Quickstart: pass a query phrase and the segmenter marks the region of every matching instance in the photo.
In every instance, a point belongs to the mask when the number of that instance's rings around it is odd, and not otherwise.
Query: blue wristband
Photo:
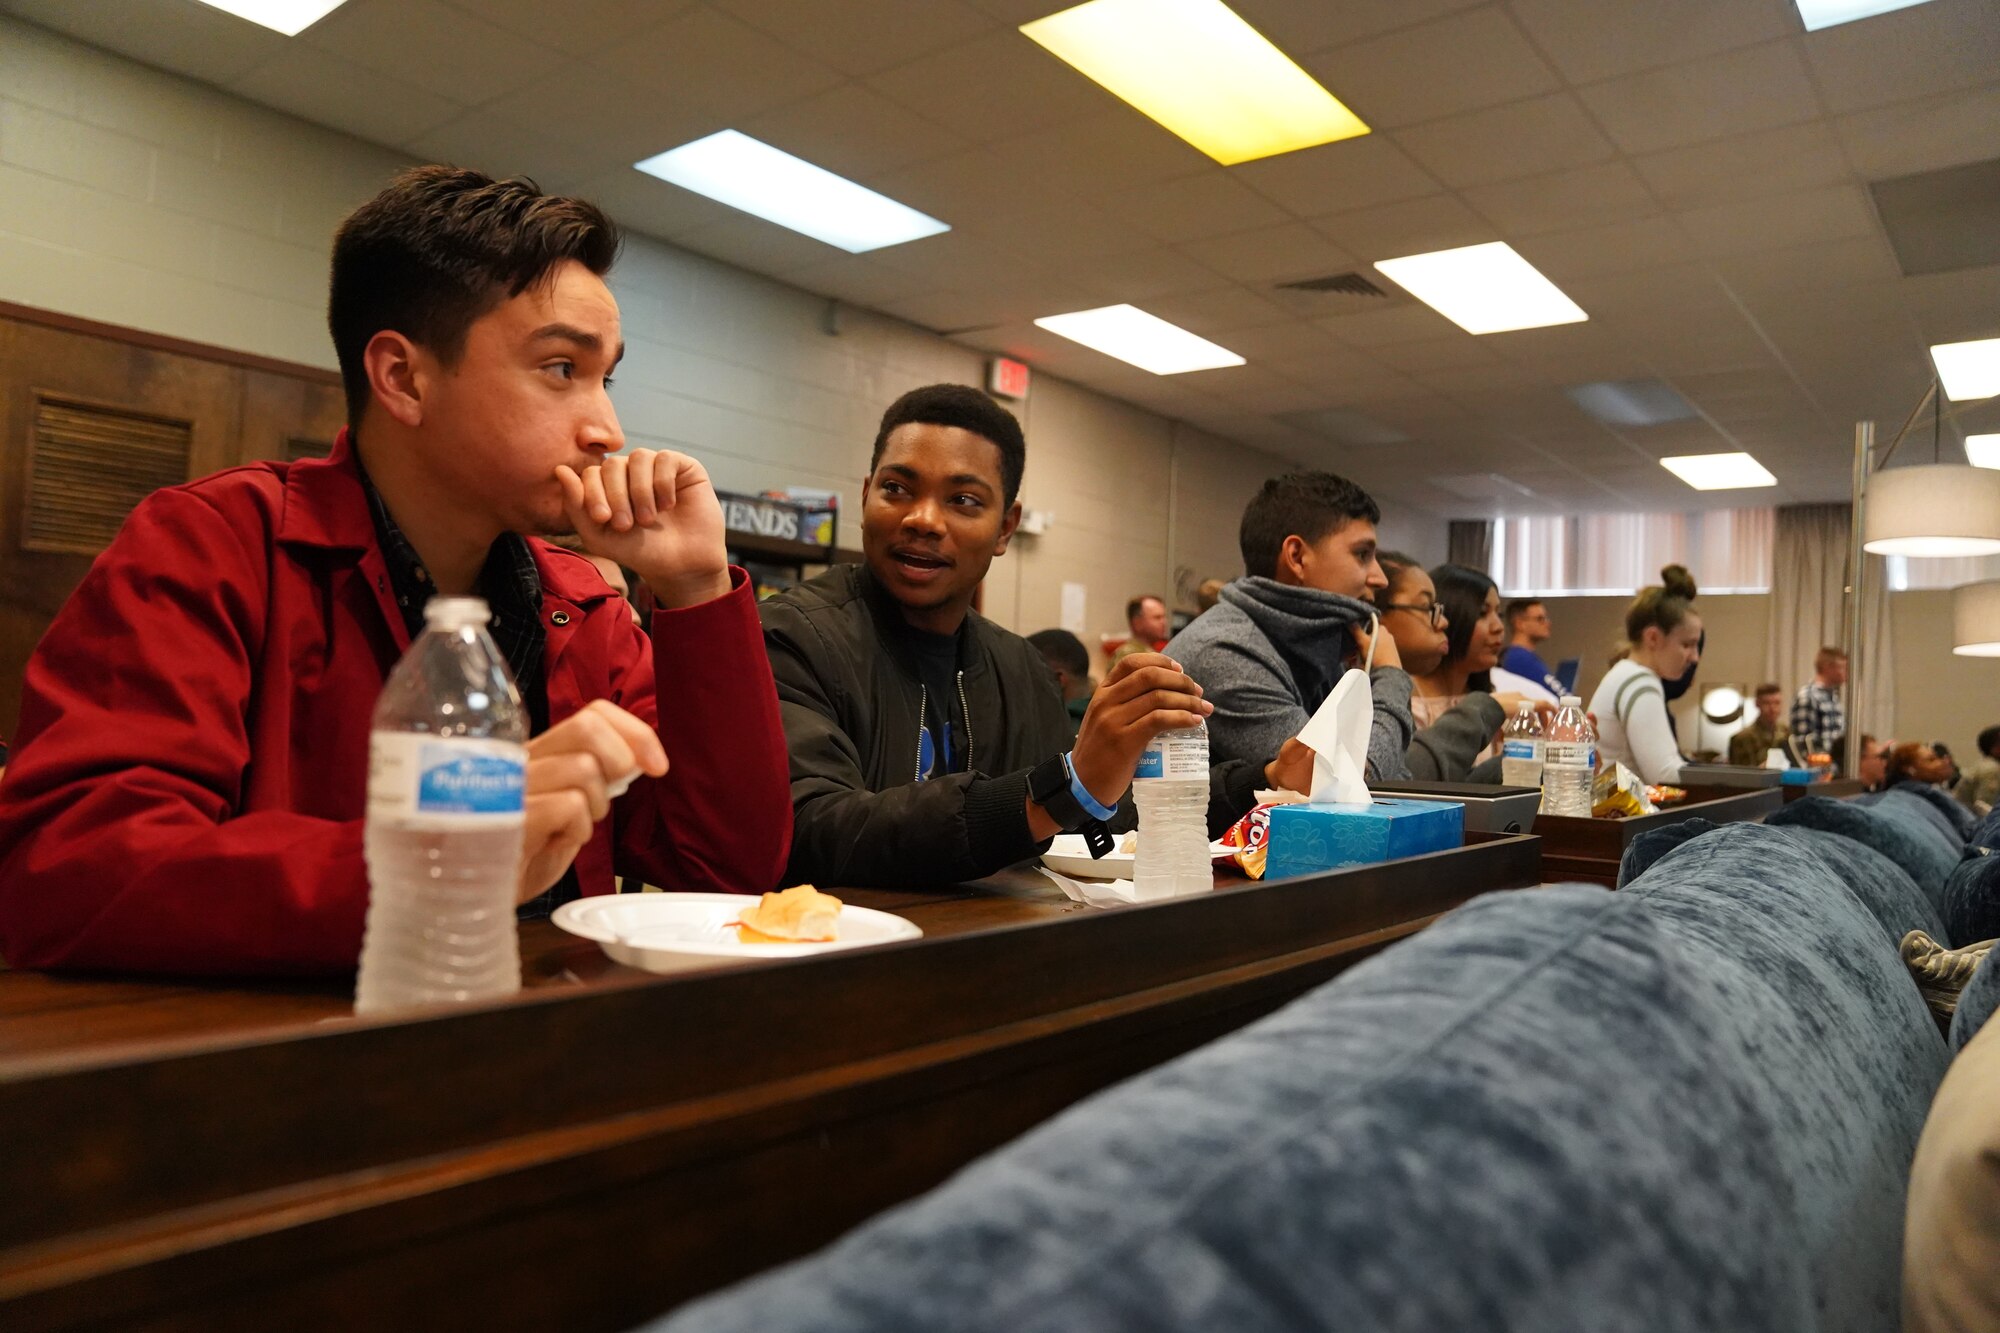
[[[1118,808],[1116,804],[1108,807],[1097,801],[1076,775],[1069,752],[1063,756],[1064,766],[1069,775],[1069,783],[1071,794],[1089,815],[1100,821],[1107,821],[1114,816]]]

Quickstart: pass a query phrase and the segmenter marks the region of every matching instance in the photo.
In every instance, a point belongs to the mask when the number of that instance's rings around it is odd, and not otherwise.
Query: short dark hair
[[[545,280],[562,261],[575,260],[600,277],[610,270],[620,248],[621,234],[608,216],[587,201],[546,194],[525,177],[499,181],[475,171],[436,165],[408,168],[342,222],[334,239],[327,317],[342,377],[349,424],[357,427],[372,394],[363,355],[371,338],[391,329],[432,351],[448,366],[460,357],[470,325],[500,303]]]
[[[1411,556],[1398,551],[1377,550],[1377,561],[1383,572],[1388,585],[1381,591],[1385,595],[1392,595],[1409,571],[1422,569],[1421,563]]]
[[[1003,504],[1011,506],[1017,499],[1025,467],[1025,438],[1017,417],[981,390],[962,384],[940,383],[913,389],[900,397],[884,412],[871,451],[870,472],[878,466],[891,432],[906,424],[923,424],[961,428],[990,441],[1000,452]]]
[[[1996,745],[2000,745],[2000,725],[1987,727],[1978,734],[1977,741],[1978,750],[1981,755],[1990,756]]]
[[[1152,601],[1160,602],[1163,608],[1165,607],[1164,599],[1154,594],[1142,594],[1129,600],[1126,606],[1126,616],[1128,623],[1140,613],[1146,602]]]
[[[1074,676],[1083,677],[1089,675],[1089,655],[1084,645],[1071,631],[1052,627],[1027,636],[1028,642],[1038,650],[1048,662]]]
[[[1775,682],[1768,682],[1758,686],[1754,693],[1753,698],[1759,699],[1774,695],[1782,696],[1784,692],[1783,687]]]
[[[1545,605],[1541,598],[1523,597],[1510,600],[1506,605],[1504,612],[1505,622],[1510,630],[1519,618],[1534,608]]]
[[[1484,615],[1486,598],[1496,590],[1496,584],[1485,572],[1464,565],[1446,562],[1435,567],[1430,571],[1435,587],[1437,600],[1444,608],[1448,620],[1446,661],[1456,663],[1467,656],[1474,631]],[[1471,688],[1487,688],[1482,684]]]
[[[1279,554],[1287,537],[1296,535],[1311,545],[1356,520],[1380,521],[1380,509],[1374,500],[1356,484],[1329,471],[1295,472],[1267,480],[1245,508],[1238,536],[1247,575],[1271,578],[1276,576]]]

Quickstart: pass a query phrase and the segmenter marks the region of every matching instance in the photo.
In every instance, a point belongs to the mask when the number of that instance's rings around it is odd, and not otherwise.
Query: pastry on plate
[[[820,892],[811,885],[799,885],[783,891],[763,894],[759,902],[744,911],[736,924],[741,943],[777,943],[828,942],[837,938],[837,919],[843,905],[838,898]]]

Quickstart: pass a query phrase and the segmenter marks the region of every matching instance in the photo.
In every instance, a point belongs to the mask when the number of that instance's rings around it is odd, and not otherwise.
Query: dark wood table
[[[543,922],[522,929],[526,990],[506,1003],[384,1022],[353,1019],[348,984],[224,985],[0,973],[0,1328],[9,1329],[625,1329],[694,1295],[813,1249],[1089,1094],[1253,1020],[1485,890],[1534,886],[1544,878],[1535,837],[1475,837],[1459,851],[1114,910],[1081,908],[1027,870],[936,893],[846,892],[843,898],[917,921],[925,939],[839,954],[655,976],[623,968]]]
[[[1781,786],[1783,803],[1787,805],[1810,796],[1819,796],[1835,799],[1843,799],[1865,793],[1868,789],[1867,784],[1859,779],[1834,779],[1829,781],[1800,785]]]
[[[1550,881],[1578,881],[1615,886],[1620,862],[1633,839],[1645,832],[1699,817],[1716,823],[1759,822],[1784,804],[1779,786],[1755,789],[1691,786],[1686,799],[1649,816],[1620,819],[1591,819],[1545,815],[1538,816],[1533,831],[1543,839],[1544,870]]]

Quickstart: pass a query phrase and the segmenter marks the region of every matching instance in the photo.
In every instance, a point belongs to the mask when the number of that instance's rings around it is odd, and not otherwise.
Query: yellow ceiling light
[[[1220,0],[1093,0],[1021,26],[1025,35],[1222,164],[1231,165],[1370,133],[1369,127],[1294,62]]]

